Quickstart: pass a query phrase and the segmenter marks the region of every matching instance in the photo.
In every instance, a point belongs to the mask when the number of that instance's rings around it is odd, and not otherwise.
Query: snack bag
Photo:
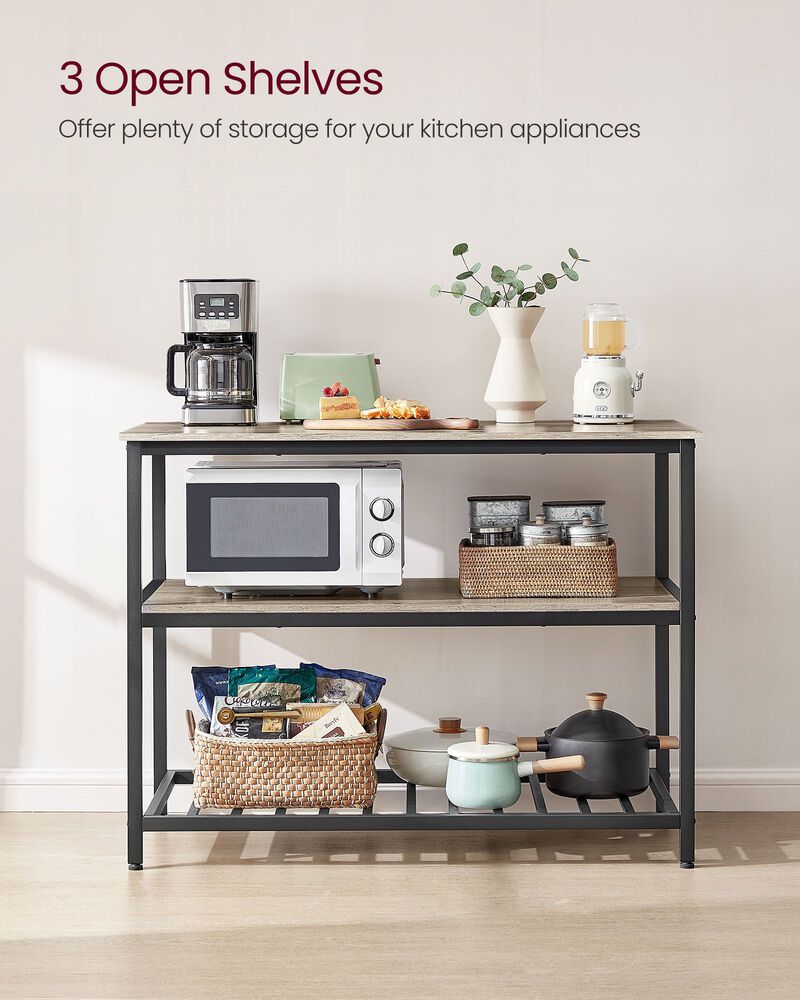
[[[233,695],[240,695],[240,685],[248,685],[248,696],[253,697],[274,693],[266,687],[263,691],[259,690],[259,685],[292,684],[299,686],[299,696],[286,699],[291,700],[313,702],[316,698],[316,673],[311,666],[302,664],[298,667],[282,669],[274,665],[230,668],[228,682],[228,694]]]
[[[365,708],[378,701],[382,689],[386,682],[385,678],[360,671],[348,669],[330,669],[315,663],[301,664],[301,668],[306,667],[312,668],[315,673],[318,685],[317,692],[317,700],[330,700],[331,697],[325,698],[328,688],[327,682],[319,686],[319,681],[323,679],[327,680],[336,678],[355,682],[365,688],[362,701]],[[346,698],[340,700],[351,700]]]
[[[200,711],[207,721],[211,721],[215,698],[228,696],[229,690],[229,669],[225,667],[213,666],[193,666],[191,670],[195,694]]]

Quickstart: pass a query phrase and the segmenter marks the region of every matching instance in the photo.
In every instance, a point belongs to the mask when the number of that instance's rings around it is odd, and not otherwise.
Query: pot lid
[[[607,695],[601,692],[591,692],[586,695],[590,708],[570,716],[552,731],[552,735],[556,737],[596,742],[641,738],[642,731],[624,716],[604,708]]]
[[[489,728],[485,726],[480,726],[475,729],[475,741],[452,744],[448,749],[449,756],[453,759],[462,761],[479,762],[496,762],[516,759],[520,754],[515,742],[489,742]]]
[[[520,501],[531,501],[531,495],[477,495],[466,497],[469,503],[477,502]]]
[[[440,717],[438,727],[427,727],[388,736],[383,739],[384,746],[409,751],[447,753],[455,744],[472,742],[475,738],[475,728],[464,728],[459,717]],[[509,733],[499,732],[495,734],[500,740],[512,745],[515,753],[517,752],[515,735]]]

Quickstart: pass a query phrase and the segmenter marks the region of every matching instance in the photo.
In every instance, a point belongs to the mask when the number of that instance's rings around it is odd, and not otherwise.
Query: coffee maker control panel
[[[205,293],[194,295],[194,319],[218,318],[239,319],[239,295],[235,293],[227,295],[213,295]]]
[[[258,282],[251,279],[184,279],[180,281],[181,297],[181,331],[191,339],[209,335],[221,337],[242,334],[256,334],[258,327]]]

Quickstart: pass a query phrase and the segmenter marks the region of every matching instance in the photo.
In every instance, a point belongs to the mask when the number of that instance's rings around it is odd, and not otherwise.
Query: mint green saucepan
[[[581,770],[585,764],[583,756],[578,755],[542,760],[519,762],[519,747],[506,743],[490,743],[489,738],[489,727],[479,726],[475,732],[477,740],[473,743],[458,743],[449,747],[446,786],[447,799],[458,808],[481,809],[508,808],[519,799],[521,791],[521,779],[539,773]]]

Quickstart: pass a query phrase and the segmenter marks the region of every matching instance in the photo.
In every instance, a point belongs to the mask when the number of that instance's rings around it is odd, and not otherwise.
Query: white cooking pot
[[[447,780],[448,760],[448,748],[456,744],[472,742],[475,738],[475,727],[463,727],[460,718],[452,717],[439,718],[437,727],[419,729],[385,737],[383,743],[386,759],[390,768],[403,780],[418,785],[444,788]],[[513,734],[492,731],[493,737],[499,742],[516,744],[517,738]]]

